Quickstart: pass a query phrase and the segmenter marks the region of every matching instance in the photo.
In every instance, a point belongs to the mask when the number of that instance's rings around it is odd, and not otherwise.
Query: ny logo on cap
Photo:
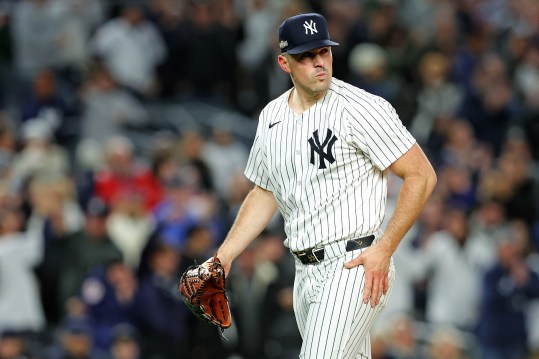
[[[316,24],[311,18],[310,23],[306,21],[305,22],[303,25],[305,29],[305,34],[308,34],[308,30],[310,30],[310,35],[313,35],[314,33],[318,33],[317,29],[316,28]]]

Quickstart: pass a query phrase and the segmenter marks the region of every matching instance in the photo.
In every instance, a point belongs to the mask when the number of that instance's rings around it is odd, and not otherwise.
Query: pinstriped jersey
[[[291,89],[269,103],[261,112],[256,135],[244,173],[253,183],[273,193],[285,222],[286,246],[295,251],[328,244],[338,240],[354,238],[380,231],[385,211],[387,192],[387,174],[385,169],[411,148],[416,141],[403,125],[393,107],[383,99],[337,79],[333,78],[325,96],[307,110],[300,114],[294,113],[288,103]]]

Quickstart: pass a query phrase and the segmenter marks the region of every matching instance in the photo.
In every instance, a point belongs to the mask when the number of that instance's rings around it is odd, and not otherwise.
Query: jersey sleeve
[[[263,117],[264,112],[262,112],[259,118],[259,122],[255,138],[251,149],[244,174],[250,181],[262,188],[273,192],[273,186],[272,186],[267,165],[267,157],[264,138],[265,138],[265,129]]]
[[[370,158],[379,169],[384,170],[387,168],[404,154],[416,143],[415,139],[405,127],[393,107],[385,100],[377,96],[371,95],[366,102],[365,100],[351,98],[349,103],[347,115],[351,139],[353,143]]]

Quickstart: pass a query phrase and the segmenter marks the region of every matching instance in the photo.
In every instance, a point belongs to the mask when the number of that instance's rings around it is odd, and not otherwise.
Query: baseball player
[[[227,273],[233,260],[267,225],[278,207],[284,219],[287,238],[284,243],[295,256],[296,272],[294,291],[294,307],[297,323],[303,340],[300,358],[371,358],[369,330],[387,300],[394,276],[392,254],[417,217],[435,185],[436,176],[431,165],[390,104],[382,99],[332,77],[332,47],[339,44],[330,40],[325,18],[317,13],[295,15],[285,20],[279,28],[280,54],[277,59],[280,67],[291,76],[293,87],[265,107],[260,115],[257,132],[244,173],[255,185],[246,198],[231,229],[217,254]],[[385,210],[388,170],[403,178],[396,209],[384,231],[381,226]]]

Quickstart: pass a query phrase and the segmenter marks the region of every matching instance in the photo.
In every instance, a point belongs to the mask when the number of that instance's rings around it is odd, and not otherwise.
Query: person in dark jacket
[[[78,109],[76,104],[71,104],[68,98],[58,90],[56,75],[51,69],[43,69],[33,77],[31,86],[30,93],[23,97],[21,101],[20,116],[21,122],[33,121],[39,119],[46,122],[53,130],[56,142],[63,147],[69,150],[73,150],[78,138],[79,127],[78,118]]]
[[[135,320],[135,298],[138,286],[138,282],[133,270],[120,260],[113,260],[105,266],[94,269],[91,273],[84,281],[81,287],[81,299],[87,309],[87,313],[88,321],[94,341],[94,348],[100,351],[105,352],[109,351],[114,335],[114,331],[117,326],[123,324],[133,324]]]
[[[149,273],[140,278],[140,283],[136,298],[136,313],[137,323],[141,336],[142,357],[147,358],[154,357],[164,359],[173,359],[186,357],[187,349],[188,322],[191,315],[184,303],[180,299],[177,287],[177,270],[179,262],[179,253],[173,247],[159,242],[152,248],[149,258]]]
[[[539,279],[536,273],[530,270],[526,263],[524,253],[527,242],[516,237],[513,233],[508,233],[498,244],[498,261],[491,269],[486,272],[483,282],[481,307],[477,330],[477,336],[483,359],[521,359],[526,357],[527,351],[526,307],[530,299],[539,297]]]
[[[96,350],[93,349],[93,341],[92,332],[87,322],[84,319],[66,318],[59,329],[56,341],[43,353],[43,359],[106,359],[105,355]]]
[[[122,253],[112,241],[107,233],[106,225],[109,209],[106,203],[98,197],[93,197],[88,203],[85,209],[85,227],[81,230],[67,236],[64,241],[66,245],[65,255],[62,261],[61,269],[59,277],[60,287],[60,306],[64,307],[67,300],[71,297],[78,295],[81,287],[82,283],[91,271],[96,268],[116,260],[120,262],[123,258]]]

